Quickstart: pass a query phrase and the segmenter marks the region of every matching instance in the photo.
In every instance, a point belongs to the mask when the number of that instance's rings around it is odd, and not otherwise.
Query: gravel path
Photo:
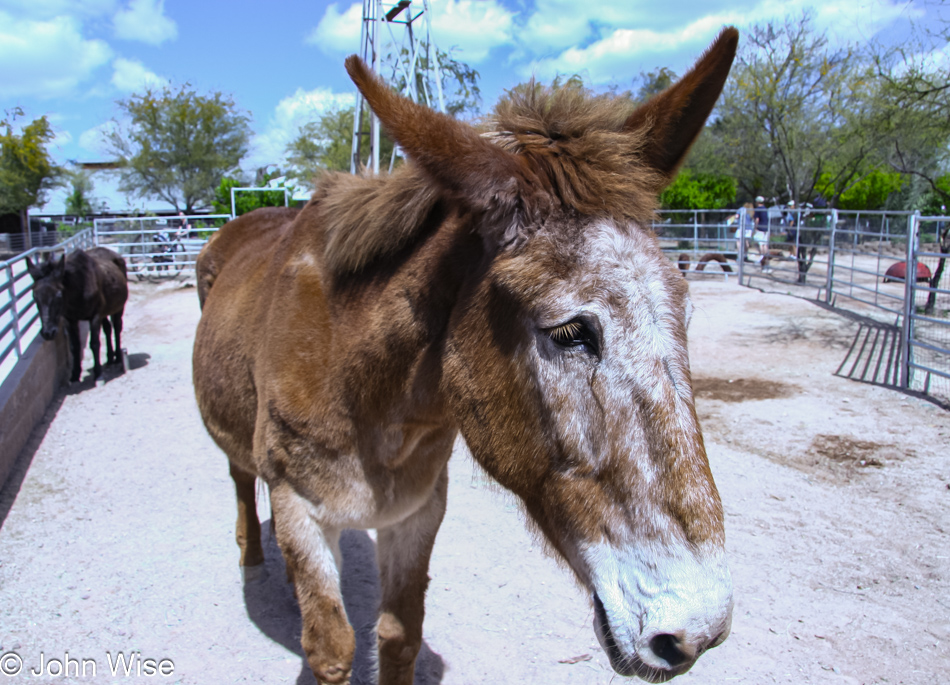
[[[690,334],[697,401],[713,469],[727,510],[727,535],[737,599],[732,637],[680,680],[691,683],[935,683],[945,681],[950,657],[950,467],[947,460],[948,413],[924,401],[833,376],[854,331],[854,324],[802,301],[709,281],[691,283],[697,308]],[[274,540],[267,539],[267,577],[244,584],[232,535],[235,509],[226,460],[207,435],[196,410],[190,380],[191,344],[199,314],[194,287],[133,284],[124,337],[133,368],[96,387],[87,378],[59,396],[30,441],[0,499],[0,683],[53,682],[68,652],[70,681],[96,683],[313,683],[298,645],[299,615]],[[618,683],[591,630],[592,610],[568,573],[547,555],[526,530],[516,503],[481,475],[460,443],[452,460],[448,513],[435,546],[418,683]],[[348,531],[344,539],[346,605],[363,649],[372,639],[376,585],[372,534]],[[133,660],[131,674],[110,673],[119,654]],[[369,665],[360,657],[355,681],[366,682]],[[23,659],[19,676],[3,674]]]

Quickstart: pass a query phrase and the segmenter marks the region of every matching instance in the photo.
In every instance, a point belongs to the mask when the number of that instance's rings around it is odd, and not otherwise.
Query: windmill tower
[[[431,38],[428,0],[398,0],[392,3],[379,0],[363,0],[360,55],[375,73],[385,77],[391,75],[402,87],[402,94],[416,102],[430,107],[437,105],[440,111],[445,112],[441,75],[436,47]],[[351,154],[350,172],[356,173],[365,150],[369,145],[369,165],[374,174],[379,172],[380,154],[380,125],[361,94],[357,93]],[[368,110],[369,130],[364,130],[363,119]],[[435,84],[436,93],[429,93],[430,82]],[[391,170],[396,151],[388,162]]]

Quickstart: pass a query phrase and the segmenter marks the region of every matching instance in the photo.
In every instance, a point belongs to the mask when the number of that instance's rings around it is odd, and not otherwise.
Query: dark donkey
[[[625,98],[590,97],[577,88],[547,89],[534,84],[503,99],[486,134],[397,96],[355,57],[347,59],[347,71],[411,162],[387,177],[327,175],[302,211],[260,210],[228,223],[197,260],[203,314],[196,332],[193,362],[197,403],[211,436],[229,457],[238,500],[237,539],[245,568],[264,562],[255,499],[255,477],[268,483],[277,537],[302,613],[302,647],[320,683],[344,683],[350,680],[355,639],[341,600],[339,535],[344,528],[376,528],[381,589],[378,646],[379,682],[410,685],[421,640],[429,557],[445,510],[447,463],[459,431],[482,468],[521,499],[529,517],[591,595],[596,633],[617,672],[660,682],[687,671],[704,650],[723,642],[731,628],[732,586],[725,557],[723,513],[694,407],[687,350],[688,287],[649,229],[659,191],[670,182],[713,107],[734,59],[739,33],[727,28],[684,79],[635,110]]]
[[[41,334],[48,341],[56,335],[61,317],[66,320],[72,361],[71,382],[79,381],[81,373],[81,355],[79,329],[79,321],[90,321],[90,346],[94,361],[93,377],[98,380],[102,374],[100,359],[100,327],[105,330],[108,364],[121,362],[121,341],[122,319],[128,295],[126,264],[120,255],[104,247],[97,247],[85,251],[78,249],[56,260],[47,259],[43,264],[35,265],[27,258],[27,267],[34,280],[33,295],[40,314]],[[113,331],[115,338],[114,347],[112,340]]]

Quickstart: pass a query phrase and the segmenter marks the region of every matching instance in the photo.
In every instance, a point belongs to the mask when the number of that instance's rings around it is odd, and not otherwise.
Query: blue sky
[[[24,109],[26,122],[45,113],[58,134],[51,150],[58,161],[100,161],[109,158],[100,141],[102,128],[118,115],[114,102],[150,85],[189,82],[201,91],[221,90],[232,95],[239,106],[251,113],[254,135],[245,170],[282,161],[285,146],[304,122],[317,118],[326,108],[352,101],[354,91],[342,67],[345,56],[358,51],[361,3],[289,0],[256,3],[210,0],[0,0],[0,110]],[[811,9],[819,27],[838,41],[900,40],[911,21],[927,24],[940,8],[938,2],[925,0],[652,0],[431,0],[433,41],[442,49],[457,47],[455,56],[479,70],[485,109],[506,89],[533,75],[546,80],[558,73],[583,73],[593,84],[631,87],[639,73],[666,65],[681,74],[726,23],[742,27]],[[96,194],[106,199],[112,209],[126,209],[130,203],[97,178]],[[60,212],[62,193],[55,193],[43,211]]]

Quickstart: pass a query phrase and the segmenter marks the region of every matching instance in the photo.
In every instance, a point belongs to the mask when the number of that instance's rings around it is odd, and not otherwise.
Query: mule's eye
[[[599,343],[596,333],[582,320],[574,319],[558,326],[544,330],[556,345],[566,348],[583,347],[596,356],[600,354]]]

